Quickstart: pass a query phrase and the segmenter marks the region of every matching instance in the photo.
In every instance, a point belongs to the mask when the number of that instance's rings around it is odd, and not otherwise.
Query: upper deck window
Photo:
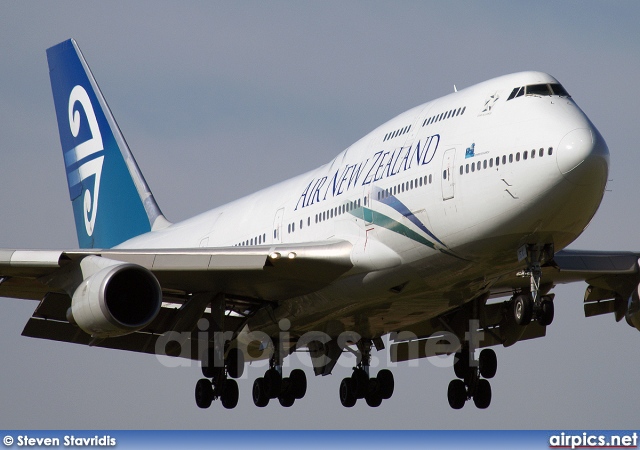
[[[553,83],[549,84],[545,83],[546,84],[537,84],[514,88],[509,96],[508,100],[524,95],[531,96],[551,96],[553,95],[570,97],[570,96],[563,86],[557,83]]]

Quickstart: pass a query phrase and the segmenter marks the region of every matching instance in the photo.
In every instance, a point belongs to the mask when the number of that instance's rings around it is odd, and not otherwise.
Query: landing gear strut
[[[394,389],[394,378],[392,372],[386,368],[379,371],[376,377],[371,378],[369,372],[370,366],[372,341],[367,339],[362,339],[358,342],[357,346],[361,356],[359,363],[353,368],[353,372],[351,377],[344,378],[341,383],[339,391],[341,404],[346,407],[353,407],[358,399],[364,398],[367,404],[372,407],[379,407],[383,399],[388,399],[392,396]]]
[[[477,361],[470,358],[468,349],[463,348],[461,351],[455,354],[454,371],[458,379],[453,380],[449,383],[448,392],[448,400],[452,409],[461,409],[467,400],[473,399],[475,406],[480,409],[485,409],[490,405],[492,396],[491,387],[488,379],[493,378],[497,370],[497,359],[495,353],[492,349],[485,349],[480,353],[480,357]]]

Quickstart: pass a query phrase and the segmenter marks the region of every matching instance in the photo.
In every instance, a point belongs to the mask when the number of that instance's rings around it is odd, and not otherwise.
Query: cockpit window
[[[553,94],[553,92],[548,84],[538,84],[534,85],[530,85],[526,86],[526,95],[528,96],[530,95],[549,96]]]
[[[568,93],[562,85],[555,83],[557,84],[549,84],[552,89],[554,93],[554,95],[570,97],[569,93]]]
[[[538,84],[519,87],[514,88],[508,98],[507,101],[523,95],[532,96],[551,96],[553,95],[570,97],[570,96],[563,86],[557,83],[549,84]]]

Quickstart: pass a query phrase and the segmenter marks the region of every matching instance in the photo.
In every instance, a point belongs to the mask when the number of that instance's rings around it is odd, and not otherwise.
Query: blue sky
[[[572,248],[640,250],[637,168],[640,164],[635,133],[640,116],[638,77],[640,70],[640,4],[634,1],[494,2],[165,2],[92,3],[70,2],[5,2],[0,20],[0,168],[1,248],[67,248],[77,246],[57,132],[44,49],[72,36],[78,41],[165,215],[172,221],[183,219],[324,163],[384,121],[413,106],[495,76],[523,70],[544,70],[559,79],[605,137],[611,152],[611,180],[599,213]],[[351,369],[340,366],[333,376],[315,379],[308,368],[309,395],[288,410],[275,404],[255,409],[250,396],[251,381],[265,370],[249,366],[247,378],[240,381],[240,404],[231,412],[217,404],[203,412],[193,404],[193,387],[200,375],[198,366],[166,368],[153,357],[24,338],[19,335],[37,303],[0,299],[3,372],[0,396],[0,425],[11,428],[634,428],[640,393],[634,378],[640,369],[639,334],[624,323],[616,324],[611,316],[585,319],[581,310],[585,285],[556,287],[556,318],[545,338],[497,350],[499,362],[490,409],[480,412],[470,404],[460,411],[449,410],[445,391],[454,371],[421,361],[419,367],[397,367],[395,395],[376,410],[360,404],[345,410],[338,400],[338,385]]]

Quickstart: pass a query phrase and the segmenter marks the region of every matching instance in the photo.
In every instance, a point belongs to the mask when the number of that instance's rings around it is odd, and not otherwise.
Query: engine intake
[[[94,337],[103,338],[122,336],[142,329],[151,323],[160,311],[162,296],[160,285],[154,275],[148,270],[138,265],[114,261],[95,256],[89,256],[81,263],[83,273],[95,270],[93,274],[85,278],[73,293],[71,306],[67,314],[68,321],[78,325],[81,329]]]

